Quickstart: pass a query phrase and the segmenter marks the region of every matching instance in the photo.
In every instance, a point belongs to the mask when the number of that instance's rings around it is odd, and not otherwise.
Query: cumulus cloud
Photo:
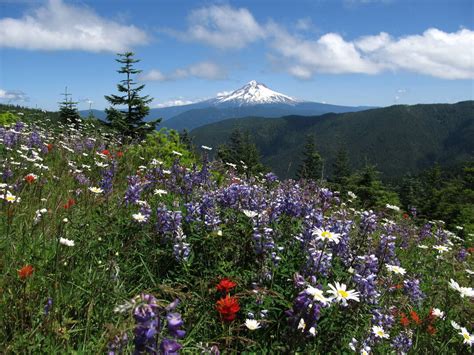
[[[349,40],[344,38],[341,34],[330,32],[317,37],[291,33],[286,28],[271,21],[259,23],[248,9],[232,7],[228,5],[213,5],[192,11],[189,17],[188,29],[184,32],[167,31],[181,40],[200,42],[221,49],[240,49],[262,40],[268,49],[267,56],[274,65],[287,71],[290,75],[302,79],[310,79],[319,73],[340,74],[356,73],[363,74],[377,74],[388,70],[395,71],[402,70],[447,79],[474,79],[474,32],[468,29],[461,29],[456,32],[446,32],[432,27],[421,34],[406,35],[396,38],[385,32]],[[314,28],[310,18],[302,18],[297,21],[294,29],[311,33]],[[389,3],[391,0],[350,0],[352,4]],[[178,75],[189,76],[189,71],[175,73]]]
[[[239,49],[244,47],[265,37],[265,30],[255,19],[249,10],[244,8],[236,8],[226,5],[214,5],[193,10],[188,17],[188,27],[186,31],[182,32],[171,30],[165,31],[178,38],[187,41],[196,41],[222,49]]]
[[[462,29],[456,32],[448,33],[435,28],[430,28],[420,35],[409,35],[395,39],[385,33],[374,36],[368,36],[356,41],[355,45],[383,67],[405,70],[447,79],[474,79],[474,31],[467,29]]]
[[[18,90],[6,90],[0,89],[0,101],[5,102],[22,102],[29,101],[29,97],[23,92]]]
[[[154,69],[148,72],[141,75],[140,78],[141,81],[171,81],[193,77],[202,79],[211,80],[219,80],[227,78],[227,74],[224,68],[213,62],[206,61],[196,63],[184,68],[179,68],[168,74],[165,74],[158,70]]]
[[[80,50],[96,52],[105,51],[119,52],[129,49],[133,46],[148,43],[148,38],[145,32],[132,25],[125,25],[100,17],[91,9],[85,6],[76,6],[64,3],[60,0],[49,0],[45,5],[25,15],[21,18],[0,18],[0,47],[7,47],[34,50]]]

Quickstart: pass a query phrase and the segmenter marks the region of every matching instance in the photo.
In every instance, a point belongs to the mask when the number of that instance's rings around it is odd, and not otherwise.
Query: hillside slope
[[[289,177],[294,176],[302,151],[306,134],[315,133],[317,147],[326,162],[325,172],[331,174],[331,166],[337,151],[342,147],[346,148],[353,168],[362,167],[366,161],[374,164],[389,178],[398,178],[408,172],[417,172],[437,162],[443,165],[449,165],[461,160],[471,159],[474,151],[474,100],[451,104],[397,105],[390,107],[357,112],[307,117],[289,116],[278,118],[251,117],[227,120],[197,128],[191,132],[197,146],[203,144],[215,147],[225,142],[234,128],[248,130],[253,137],[263,157],[262,161],[281,177]]]

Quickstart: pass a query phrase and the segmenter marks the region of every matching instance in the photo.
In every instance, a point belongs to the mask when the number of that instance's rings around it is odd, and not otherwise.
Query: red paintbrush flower
[[[109,156],[110,155],[110,151],[106,149],[105,149],[100,152],[104,155]]]
[[[123,157],[123,152],[119,151],[117,152],[116,153],[116,157],[120,158]]]
[[[221,317],[223,321],[229,321],[227,322],[233,321],[236,317],[237,312],[240,310],[240,306],[239,306],[237,298],[233,297],[232,297],[227,294],[225,298],[221,298],[221,299],[217,301],[216,306],[217,311],[219,312]]]
[[[47,143],[47,149],[49,153],[53,148],[53,144],[49,143],[48,145]]]
[[[34,269],[30,264],[26,265],[16,272],[18,272],[18,274],[19,278],[23,280],[31,276],[34,271]]]
[[[411,312],[410,310],[410,316],[413,321],[418,325],[421,324],[421,320],[418,315],[413,309]]]
[[[401,216],[405,219],[409,219],[409,215],[406,213],[405,213]]]
[[[437,330],[434,326],[430,325],[428,325],[427,330],[427,331],[430,335],[434,335],[435,334]]]
[[[35,174],[29,173],[31,174],[26,175],[25,178],[24,178],[27,183],[31,184],[36,181],[37,177]]]
[[[68,209],[75,205],[76,203],[74,199],[70,198],[64,206],[65,209]]]
[[[410,322],[406,315],[404,314],[406,313],[401,313],[401,317],[400,322],[402,325],[402,326],[407,327],[409,326]]]
[[[221,280],[218,285],[216,285],[217,290],[223,292],[227,293],[233,288],[237,285],[236,283],[227,278],[225,278]]]

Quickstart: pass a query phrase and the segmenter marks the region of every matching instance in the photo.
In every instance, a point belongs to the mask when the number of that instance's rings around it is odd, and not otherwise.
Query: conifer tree
[[[192,150],[192,138],[191,138],[187,129],[183,129],[179,134],[180,144],[187,148],[185,149]]]
[[[235,164],[239,173],[246,173],[248,176],[257,174],[266,171],[266,169],[260,161],[260,154],[256,145],[252,141],[248,132],[243,132],[239,129],[235,129],[231,134],[228,144],[223,145],[218,148],[217,154],[217,158],[221,159],[223,162],[228,163]]]
[[[349,160],[347,150],[342,146],[337,152],[335,160],[333,164],[333,179],[334,183],[338,185],[338,189],[341,190],[341,187],[346,184],[351,172],[349,165]]]
[[[73,124],[77,128],[81,120],[80,114],[79,113],[77,107],[78,102],[73,102],[70,92],[69,94],[66,86],[65,91],[62,95],[64,96],[64,100],[59,103],[59,119],[64,123],[69,124]]]
[[[142,71],[134,68],[134,64],[141,60],[134,59],[134,52],[127,52],[125,53],[119,53],[116,61],[122,65],[117,72],[121,74],[125,74],[125,79],[121,80],[117,87],[119,95],[113,94],[109,96],[105,96],[106,100],[113,106],[106,110],[108,120],[110,125],[115,128],[127,139],[142,139],[150,132],[154,130],[156,125],[162,120],[160,118],[150,122],[145,122],[144,119],[149,113],[149,104],[153,99],[148,96],[139,96],[145,85],[143,84],[139,85],[134,81],[133,77]],[[115,106],[123,109],[116,109]]]
[[[317,180],[321,178],[322,168],[322,159],[319,153],[317,152],[315,144],[315,137],[312,133],[306,136],[306,142],[304,147],[302,160],[297,172],[297,177],[300,179],[308,179]]]

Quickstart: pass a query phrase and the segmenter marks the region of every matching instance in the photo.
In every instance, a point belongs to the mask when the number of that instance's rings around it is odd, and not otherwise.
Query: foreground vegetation
[[[312,180],[280,181],[272,174],[247,174],[242,166],[206,161],[210,147],[203,146],[198,154],[189,152],[176,133],[162,131],[151,134],[140,144],[121,144],[113,130],[93,121],[67,125],[40,111],[16,109],[15,121],[0,129],[1,193],[0,208],[0,348],[3,353],[65,353],[76,351],[85,353],[156,352],[170,354],[179,352],[230,353],[234,352],[375,353],[470,353],[474,341],[473,326],[473,236],[469,226],[459,225],[448,231],[442,220],[428,220],[388,203],[375,210],[365,209],[365,197],[346,190],[338,193]]]

